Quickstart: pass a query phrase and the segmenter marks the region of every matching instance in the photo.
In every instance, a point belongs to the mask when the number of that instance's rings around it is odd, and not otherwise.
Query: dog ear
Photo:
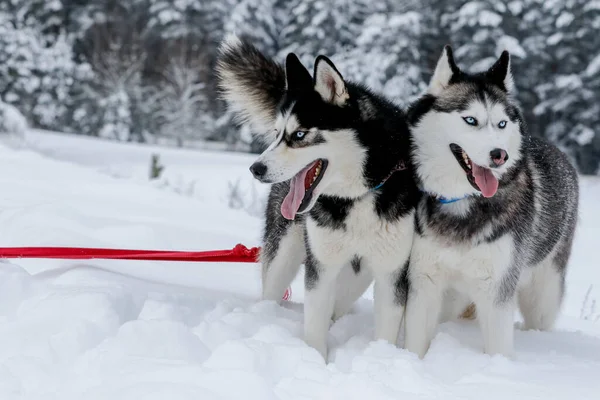
[[[315,61],[314,72],[314,88],[320,95],[325,102],[341,106],[347,101],[349,97],[346,86],[343,78],[334,65],[326,56],[319,55]]]
[[[514,83],[511,71],[510,61],[510,57],[509,52],[505,50],[498,59],[492,67],[486,72],[486,76],[491,82],[499,87],[507,93],[511,93],[514,89]]]
[[[302,64],[298,58],[294,53],[288,53],[286,60],[286,85],[288,91],[296,92],[299,91],[309,91],[312,85],[312,78],[309,72]]]
[[[449,86],[452,78],[455,74],[459,74],[460,70],[454,61],[452,48],[448,45],[446,45],[443,50],[442,54],[437,64],[432,78],[429,84],[428,93],[434,95],[438,95]]]

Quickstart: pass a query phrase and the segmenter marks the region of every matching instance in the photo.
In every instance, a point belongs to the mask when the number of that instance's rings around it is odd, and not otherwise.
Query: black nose
[[[267,171],[267,166],[261,162],[255,162],[249,168],[251,172],[255,178],[259,179],[263,178]]]
[[[506,151],[502,149],[496,148],[497,149],[494,149],[490,152],[490,156],[494,165],[497,166],[502,166],[509,158],[509,157]]]

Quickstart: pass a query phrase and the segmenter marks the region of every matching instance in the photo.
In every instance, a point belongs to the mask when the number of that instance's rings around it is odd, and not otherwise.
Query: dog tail
[[[234,35],[228,35],[220,46],[216,69],[217,78],[221,96],[228,104],[230,109],[234,112],[241,123],[250,123],[254,129],[259,131],[258,137],[269,143],[274,137],[274,123],[276,118],[278,106],[285,93],[286,87],[286,81],[285,68],[259,51],[256,47]]]

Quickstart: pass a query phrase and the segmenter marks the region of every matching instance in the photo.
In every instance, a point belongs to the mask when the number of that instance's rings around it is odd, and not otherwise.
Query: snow
[[[600,73],[600,54],[597,55],[597,56],[593,58],[586,69],[585,74],[590,77]]]
[[[24,135],[28,125],[26,119],[20,111],[14,106],[10,104],[0,101],[0,133],[6,133],[15,135],[20,136]]]
[[[496,53],[501,54],[502,50],[506,50],[510,52],[511,56],[522,58],[526,58],[527,54],[523,47],[519,44],[519,40],[516,38],[511,36],[505,35],[498,40],[497,44]]]
[[[483,355],[481,335],[473,322],[442,324],[425,360],[389,344],[372,341],[372,299],[370,290],[351,313],[332,325],[329,337],[331,352],[328,364],[302,341],[302,278],[295,279],[293,300],[281,306],[259,300],[259,265],[115,261],[10,260],[0,262],[0,399],[168,399],[451,399],[595,399],[600,392],[600,322],[591,302],[600,298],[600,273],[595,256],[600,232],[600,179],[588,177],[582,179],[581,217],[567,280],[567,297],[556,332],[516,332],[516,359]],[[59,245],[201,250],[231,248],[238,242],[258,246],[261,234],[261,219],[242,209],[228,208],[229,182],[239,181],[243,196],[260,203],[268,188],[254,184],[247,169],[255,157],[248,155],[156,148],[30,130],[26,136],[29,148],[12,149],[0,144],[0,246]],[[151,154],[159,153],[166,180],[196,183],[196,192],[179,192],[147,178]]]
[[[577,125],[573,130],[569,137],[573,138],[580,146],[583,146],[591,144],[595,136],[595,132],[590,128],[582,125]]]
[[[556,45],[563,39],[564,35],[562,32],[558,32],[548,37],[546,41],[547,45],[552,46]]]
[[[523,10],[523,3],[520,1],[511,1],[508,5],[507,4],[508,8],[513,15],[519,15]]]
[[[555,23],[555,25],[557,29],[561,29],[569,25],[575,18],[573,14],[568,12],[563,12],[557,19]]]
[[[569,75],[560,75],[556,77],[555,82],[557,87],[562,89],[563,88],[567,88],[575,90],[582,87],[582,81],[579,76],[575,74]]]
[[[466,25],[470,26],[479,25],[479,26],[496,27],[502,22],[502,17],[496,13],[486,9],[484,4],[480,2],[468,2],[459,9],[459,25],[462,26]]]

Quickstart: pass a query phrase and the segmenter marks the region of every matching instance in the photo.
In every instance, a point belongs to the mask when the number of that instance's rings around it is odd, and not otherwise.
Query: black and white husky
[[[331,319],[343,315],[374,279],[375,337],[395,344],[403,317],[406,295],[404,279],[414,232],[414,211],[419,195],[410,164],[410,142],[405,114],[400,108],[357,84],[346,82],[331,61],[322,55],[316,58],[313,77],[294,54],[289,54],[284,67],[267,58],[251,45],[233,37],[226,40],[222,46],[217,68],[223,93],[231,108],[264,134],[265,140],[271,144],[250,168],[256,180],[273,184],[268,201],[262,258],[263,299],[278,301],[298,271],[301,264],[305,263],[305,341],[327,358],[327,335]]]
[[[511,96],[513,89],[509,55],[506,51],[488,71],[477,74],[464,73],[455,64],[450,47],[446,47],[438,63],[426,94],[409,110],[409,120],[413,141],[413,159],[418,182],[426,194],[420,201],[416,211],[415,236],[408,275],[410,289],[407,302],[405,346],[422,358],[427,351],[436,328],[443,301],[448,293],[458,294],[475,303],[486,354],[513,355],[514,313],[517,302],[524,319],[524,328],[546,330],[553,326],[563,298],[565,275],[577,219],[578,201],[578,178],[575,170],[563,153],[547,142],[526,135],[521,113]]]

